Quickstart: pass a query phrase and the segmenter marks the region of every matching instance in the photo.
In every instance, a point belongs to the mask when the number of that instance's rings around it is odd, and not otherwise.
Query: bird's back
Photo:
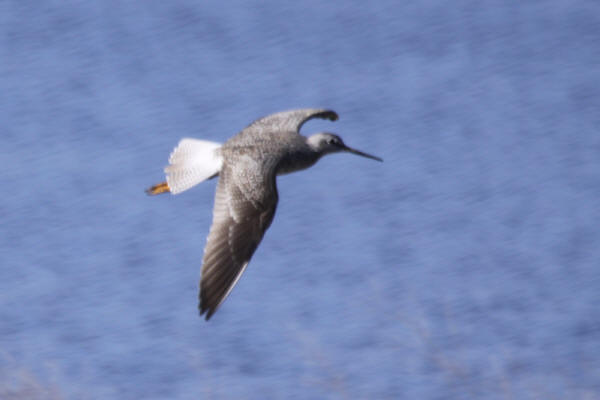
[[[306,138],[299,133],[301,126],[308,120],[314,118],[323,118],[335,120],[339,117],[331,110],[307,109],[300,109],[278,113],[256,120],[226,142],[221,149],[222,154],[225,162],[232,166],[237,163],[240,157],[250,157],[264,169],[264,173],[275,172],[279,175],[307,168],[315,163],[320,156],[314,153],[306,143]]]

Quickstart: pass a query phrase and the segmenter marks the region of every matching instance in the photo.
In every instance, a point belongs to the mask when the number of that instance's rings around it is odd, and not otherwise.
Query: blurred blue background
[[[392,0],[375,2],[168,2],[4,1],[0,3],[1,238],[0,249],[0,398],[113,399],[281,398],[364,399],[490,399],[600,399],[600,207],[600,4],[596,1],[480,2],[476,1],[400,3]],[[188,136],[223,142],[259,116],[297,107],[330,107],[340,114],[339,122],[311,121],[302,128],[305,134],[323,130],[339,133],[349,145],[384,158],[384,164],[349,155],[328,156],[309,170],[279,178],[280,204],[273,224],[235,290],[209,323],[197,316],[197,289],[204,243],[210,226],[215,180],[178,196],[146,197],[143,189],[162,180],[169,153],[181,137]]]

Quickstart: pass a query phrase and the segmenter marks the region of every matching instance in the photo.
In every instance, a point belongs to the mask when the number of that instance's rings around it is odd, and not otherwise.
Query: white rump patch
[[[169,159],[169,166],[165,167],[166,179],[171,193],[176,194],[180,193],[215,175],[220,171],[222,163],[222,158],[219,151],[218,151],[222,144],[209,141],[187,138],[183,138],[172,152]]]

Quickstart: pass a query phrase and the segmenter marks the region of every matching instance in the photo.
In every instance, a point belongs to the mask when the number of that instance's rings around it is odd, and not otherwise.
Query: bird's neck
[[[281,175],[290,173],[305,169],[310,167],[316,163],[319,159],[321,155],[307,148],[296,152],[289,154],[282,158],[278,166],[277,175]]]

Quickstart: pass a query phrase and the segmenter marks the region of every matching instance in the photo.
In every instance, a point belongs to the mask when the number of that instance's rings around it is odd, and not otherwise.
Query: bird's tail
[[[172,152],[169,158],[169,165],[165,168],[166,178],[166,182],[155,185],[148,189],[147,193],[153,195],[168,192],[175,194],[180,193],[200,183],[205,180],[218,176],[222,165],[222,157],[219,150],[221,146],[220,143],[188,138],[183,138]]]

